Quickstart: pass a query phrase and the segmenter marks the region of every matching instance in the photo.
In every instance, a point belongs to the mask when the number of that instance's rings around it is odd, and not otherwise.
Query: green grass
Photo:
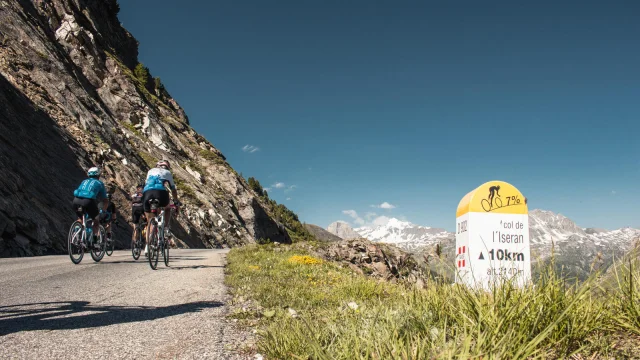
[[[199,206],[203,205],[202,201],[198,198],[194,190],[180,177],[174,173],[173,177],[178,191],[180,195],[190,199],[195,202],[196,205]]]
[[[192,160],[189,160],[186,164],[186,166],[199,173],[203,176],[206,176],[207,174],[205,170],[196,162]]]
[[[163,107],[168,110],[173,111],[169,106],[165,104],[156,96],[150,92],[148,90],[143,82],[135,75],[133,71],[120,61],[118,57],[110,52],[106,51],[105,50],[105,54],[114,60],[118,65],[125,75],[131,79],[140,93],[151,103],[159,107]]]
[[[216,164],[222,165],[226,165],[226,162],[219,156],[214,152],[209,150],[204,149],[200,149],[199,152],[200,156],[205,159],[213,162]]]
[[[155,167],[156,161],[152,155],[144,151],[140,150],[139,154],[145,162],[149,168]]]
[[[625,295],[622,290],[606,292],[604,297],[594,295],[598,287],[590,280],[575,286],[569,286],[549,267],[534,286],[520,289],[506,283],[490,292],[474,290],[458,285],[427,282],[426,289],[411,288],[404,285],[380,282],[325,261],[318,264],[292,263],[288,261],[293,255],[308,255],[303,244],[295,244],[289,247],[266,244],[232,249],[228,255],[227,284],[232,287],[235,298],[251,299],[260,306],[249,310],[236,312],[234,316],[241,319],[258,320],[258,351],[271,359],[402,359],[425,358],[452,359],[487,358],[512,359],[535,358],[566,358],[573,354],[621,357],[631,356],[634,337],[639,328],[636,310],[639,304],[635,290]],[[288,308],[295,309],[297,316],[290,316]],[[357,303],[357,309],[349,307],[349,303]],[[636,276],[634,286],[640,285]]]
[[[124,121],[122,121],[121,124],[130,131],[132,132],[139,137],[142,137],[142,133],[132,124]]]

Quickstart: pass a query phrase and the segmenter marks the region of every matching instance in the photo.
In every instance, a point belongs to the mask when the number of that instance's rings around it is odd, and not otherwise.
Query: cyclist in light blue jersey
[[[143,191],[143,207],[147,220],[147,226],[146,233],[148,238],[150,233],[150,229],[151,220],[154,215],[151,210],[149,201],[153,199],[159,200],[159,208],[165,208],[164,219],[165,224],[169,224],[169,218],[170,210],[168,206],[170,201],[168,192],[164,185],[168,183],[171,190],[174,204],[176,207],[180,207],[175,183],[170,168],[169,160],[162,160],[156,163],[156,167],[149,170],[147,174],[145,185]],[[146,256],[148,252],[148,245],[146,245],[144,252]],[[168,226],[165,231],[169,231]]]
[[[104,201],[107,197],[106,189],[102,181],[99,180],[100,175],[100,171],[97,167],[93,167],[88,170],[88,178],[82,181],[78,187],[74,192],[74,198],[73,202],[75,212],[78,206],[82,206],[84,211],[93,221],[93,231],[94,243],[97,242],[97,237],[99,233],[99,225],[100,227],[99,216],[100,212],[98,204],[99,202],[103,202],[102,209],[106,210],[108,203]],[[82,221],[83,213],[76,212],[80,221]]]

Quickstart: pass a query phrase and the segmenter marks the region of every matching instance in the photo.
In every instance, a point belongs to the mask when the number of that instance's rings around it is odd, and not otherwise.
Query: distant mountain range
[[[592,228],[581,228],[568,218],[550,211],[536,209],[529,212],[530,239],[533,264],[539,261],[545,262],[549,260],[553,246],[557,266],[564,272],[582,279],[586,278],[592,267],[608,267],[638,243],[640,236],[640,229],[626,228],[611,230]],[[455,234],[444,229],[422,226],[392,218],[386,224],[375,226],[364,226],[353,229],[344,221],[332,223],[326,230],[341,238],[346,239],[361,237],[372,241],[392,244],[407,251],[418,254],[431,251],[436,244],[440,244],[443,253],[452,259],[455,255]]]

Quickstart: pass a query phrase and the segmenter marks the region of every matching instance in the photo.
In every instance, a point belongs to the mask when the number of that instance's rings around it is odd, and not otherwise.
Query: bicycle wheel
[[[152,218],[149,234],[148,233],[149,238],[148,242],[149,246],[149,262],[150,266],[153,270],[157,270],[157,265],[159,258],[159,246],[158,229],[156,220]]]
[[[137,235],[133,241],[132,239],[132,255],[134,259],[134,260],[138,260],[140,256],[142,243],[142,231],[138,226],[137,228]]]
[[[114,248],[114,242],[113,237],[112,238],[109,239],[108,237],[106,240],[106,254],[107,256],[111,256],[113,254]],[[113,233],[112,231],[112,237],[113,235]]]
[[[165,266],[169,267],[169,247],[170,247],[167,239],[165,238],[163,242],[163,255]]]
[[[97,244],[93,243],[91,245],[90,253],[93,260],[97,262],[101,261],[105,254],[105,249],[106,243],[104,226],[100,225],[99,230],[100,233],[98,237]]]
[[[84,232],[84,228],[81,222],[76,220],[71,225],[68,237],[68,250],[71,260],[74,264],[78,264],[82,261],[84,254],[84,249],[82,236]]]
[[[482,201],[481,199],[481,205],[485,212],[489,212],[490,211],[492,207],[488,200],[487,199],[483,199]]]

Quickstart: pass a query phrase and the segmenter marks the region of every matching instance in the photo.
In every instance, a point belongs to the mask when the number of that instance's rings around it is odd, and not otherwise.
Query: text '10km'
[[[507,250],[499,249],[497,250],[493,249],[488,252],[490,260],[498,260],[503,261],[501,260],[514,261],[525,261],[524,253],[520,252],[511,252]]]

